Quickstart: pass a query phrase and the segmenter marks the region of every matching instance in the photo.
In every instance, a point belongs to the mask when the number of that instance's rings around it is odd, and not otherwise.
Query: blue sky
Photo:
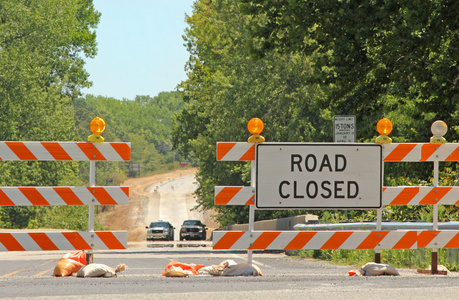
[[[183,45],[182,36],[187,25],[185,21],[185,13],[191,16],[193,0],[93,0],[94,6],[102,15],[97,31],[98,53],[94,59],[86,59],[85,69],[89,72],[93,87],[83,90],[83,94],[91,94],[112,97],[118,99],[134,99],[136,95],[148,95],[153,97],[164,91],[173,91],[180,82],[186,79],[185,64],[188,59],[188,53]]]

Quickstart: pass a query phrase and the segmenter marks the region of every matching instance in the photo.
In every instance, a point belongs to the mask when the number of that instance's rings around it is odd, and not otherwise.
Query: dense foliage
[[[139,176],[172,169],[177,166],[179,158],[178,154],[172,150],[172,121],[177,113],[183,107],[183,101],[177,92],[163,92],[154,97],[146,96],[138,96],[133,100],[119,100],[112,98],[100,96],[87,95],[74,101],[76,132],[79,140],[85,141],[90,134],[89,125],[91,120],[97,116],[102,117],[106,123],[106,129],[102,135],[107,142],[131,142],[131,161],[126,163],[108,162],[97,163],[98,176],[96,178],[98,185],[105,185],[109,179],[110,184],[118,185],[128,176]],[[87,164],[80,167],[80,175],[86,180],[89,173]],[[141,172],[130,172],[130,163],[141,164]]]
[[[377,134],[375,127],[379,118],[386,117],[394,122],[393,142],[427,142],[431,134],[429,128],[433,121],[441,118],[451,126],[446,138],[451,142],[458,140],[458,132],[454,130],[459,110],[457,87],[458,74],[457,13],[457,2],[448,0],[406,2],[369,0],[363,1],[299,1],[201,0],[195,2],[192,15],[187,18],[189,27],[184,37],[190,56],[187,66],[188,79],[181,84],[181,91],[186,107],[178,117],[174,133],[175,147],[184,155],[192,157],[199,165],[199,207],[205,209],[214,208],[222,225],[248,221],[247,207],[213,206],[213,186],[218,185],[249,185],[250,164],[215,162],[215,147],[217,141],[247,141],[246,123],[253,117],[260,117],[266,124],[262,135],[270,142],[294,142],[298,141],[317,142],[332,141],[332,116],[337,115],[355,115],[357,119],[357,137],[359,142],[373,142]],[[431,184],[432,167],[427,164],[415,167],[404,164],[391,164],[385,169],[386,185]],[[383,217],[401,220],[426,218],[428,208],[386,207]],[[256,219],[284,216],[297,212],[283,211],[256,211]],[[357,219],[373,219],[375,212],[353,211],[350,216]],[[457,181],[456,164],[450,164],[449,183]],[[456,214],[454,207],[443,214],[449,218]],[[315,212],[326,217],[335,214],[328,212]]]
[[[0,140],[7,141],[38,140],[71,140],[75,139],[72,102],[79,94],[81,88],[89,85],[87,72],[83,69],[84,57],[93,57],[96,53],[95,28],[99,21],[100,14],[94,10],[91,0],[70,0],[65,2],[58,0],[2,0],[0,7]],[[78,170],[76,164],[59,162],[1,162],[0,167],[0,185],[9,186],[62,185],[78,182]],[[51,209],[43,207],[2,207],[0,211],[0,227],[21,227],[28,226],[31,220],[43,218]],[[56,215],[66,215],[67,208],[55,207]],[[83,213],[84,207],[74,210]],[[76,227],[85,226],[80,223]]]

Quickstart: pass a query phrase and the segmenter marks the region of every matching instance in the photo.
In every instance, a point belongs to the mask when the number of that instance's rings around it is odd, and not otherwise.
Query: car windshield
[[[150,226],[148,227],[168,227],[167,222],[151,222]]]
[[[200,221],[192,220],[187,220],[189,221],[184,221],[183,225],[201,225],[201,222]]]

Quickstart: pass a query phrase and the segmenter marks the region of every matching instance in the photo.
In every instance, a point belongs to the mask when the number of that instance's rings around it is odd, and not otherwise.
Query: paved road
[[[57,278],[51,276],[55,265],[65,252],[54,251],[46,252],[0,252],[0,299],[83,299],[238,299],[261,299],[265,300],[286,298],[299,299],[429,299],[456,299],[459,292],[457,285],[459,275],[455,273],[444,276],[421,275],[412,270],[399,270],[402,276],[354,277],[348,276],[349,266],[333,266],[327,263],[286,256],[284,253],[254,253],[253,259],[265,275],[261,277],[230,277],[196,276],[188,278],[168,278],[160,275],[170,260],[207,265],[218,264],[225,259],[232,259],[239,263],[247,262],[246,252],[213,251],[210,247],[138,247],[120,251],[95,251],[94,262],[103,263],[113,267],[120,263],[125,263],[128,269],[114,278],[79,278],[73,277]]]

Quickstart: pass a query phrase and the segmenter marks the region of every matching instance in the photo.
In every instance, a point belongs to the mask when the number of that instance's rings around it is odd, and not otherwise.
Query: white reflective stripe
[[[46,234],[51,241],[55,244],[58,249],[63,250],[78,250],[80,249],[75,249],[74,247],[68,240],[61,232],[46,232]]]
[[[442,248],[454,238],[459,232],[456,230],[450,230],[452,231],[446,230],[441,230],[443,231],[439,231],[437,236],[431,240],[432,241],[428,244],[427,244],[425,248]]]
[[[319,249],[332,237],[335,232],[336,231],[329,231],[331,232],[325,231],[320,231],[322,232],[317,232],[311,239],[303,248],[304,249]]]
[[[110,196],[115,200],[118,205],[124,205],[129,203],[129,198],[123,190],[122,187],[105,187],[105,189]]]
[[[94,196],[90,187],[89,191],[87,187],[75,187],[71,189],[79,199],[86,205],[90,205],[94,204],[95,205],[100,204]],[[92,200],[94,199],[95,201],[93,202]]]
[[[37,160],[44,161],[54,161],[55,159],[41,143],[42,142],[24,142],[24,144],[27,148],[37,159]]]
[[[109,143],[95,143],[96,147],[101,153],[107,161],[122,161],[123,159]]]
[[[37,187],[36,189],[45,199],[50,205],[67,205],[63,200],[57,193],[53,188],[47,187]]]
[[[42,250],[40,246],[33,240],[29,234],[25,233],[11,233],[11,234],[22,247],[28,251],[40,251]]]
[[[76,143],[72,142],[59,142],[59,144],[71,158],[74,161],[89,161],[89,160],[85,153],[78,147]]]
[[[4,192],[13,203],[18,206],[28,206],[32,205],[32,204],[24,194],[16,187],[1,187],[0,189]]]
[[[13,161],[18,160],[20,160],[16,154],[7,146],[5,142],[0,142],[0,159],[5,160]]]
[[[369,236],[371,232],[370,232],[364,231],[366,232],[353,232],[339,247],[339,249],[355,249]]]

